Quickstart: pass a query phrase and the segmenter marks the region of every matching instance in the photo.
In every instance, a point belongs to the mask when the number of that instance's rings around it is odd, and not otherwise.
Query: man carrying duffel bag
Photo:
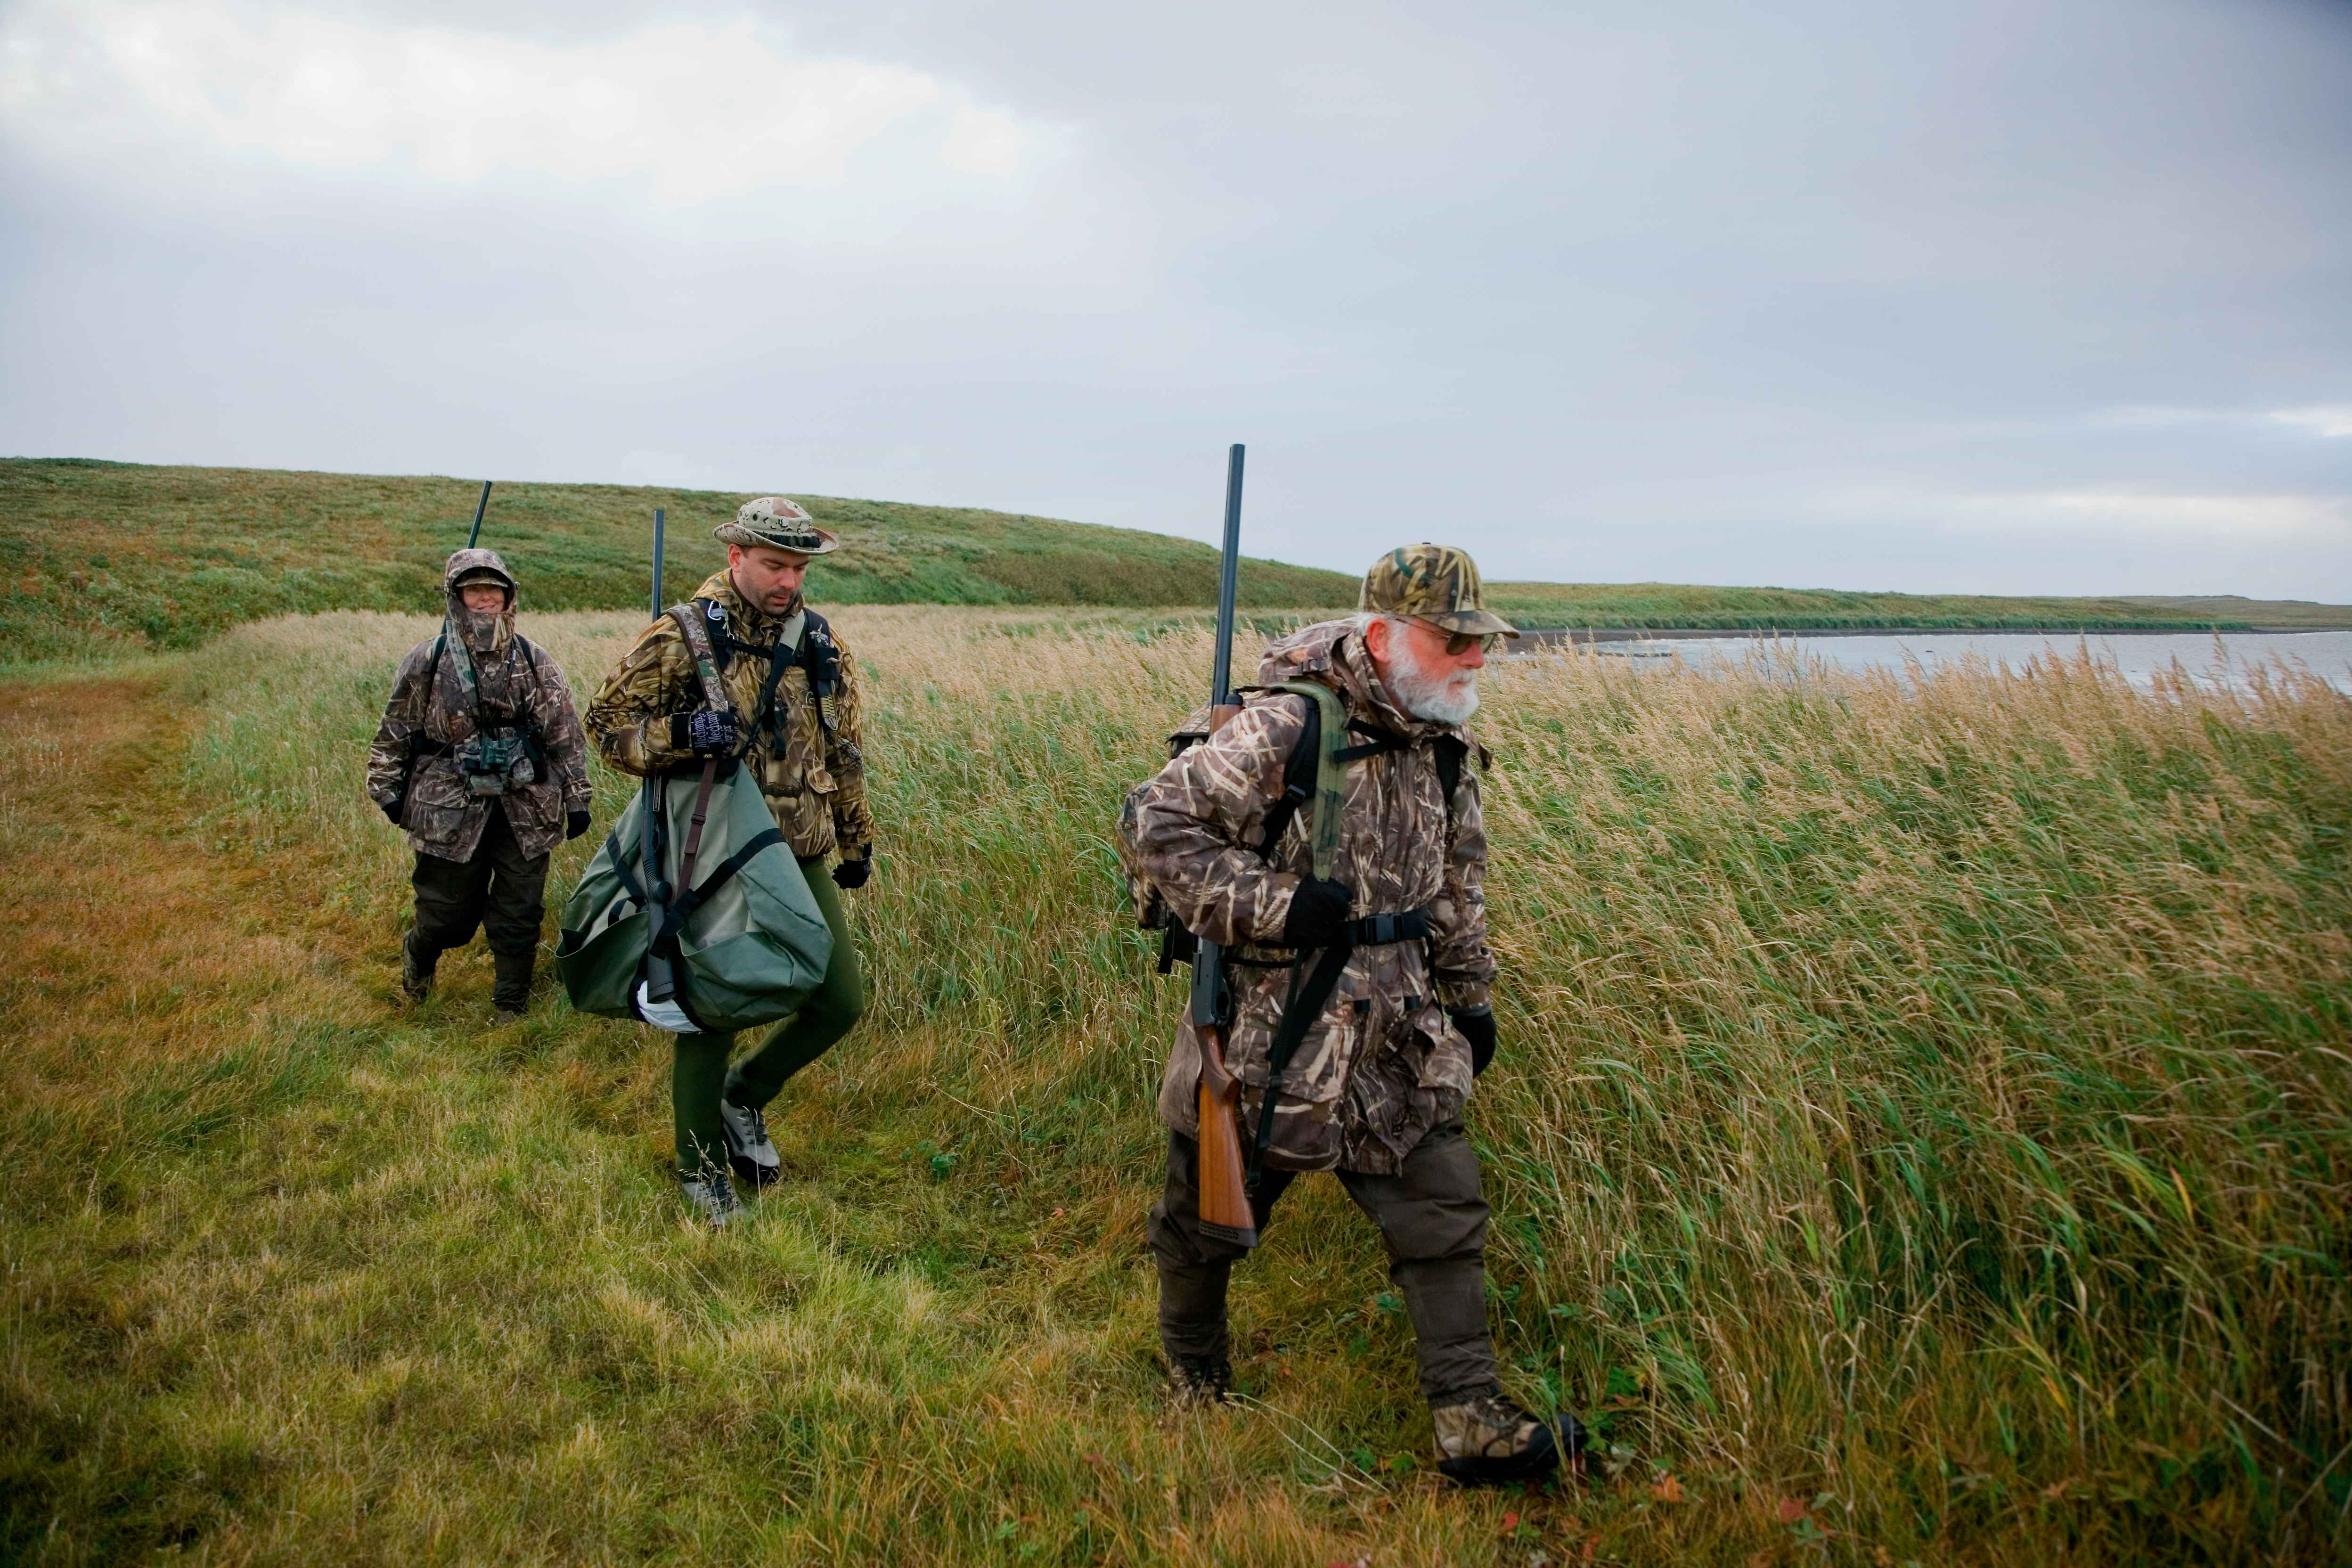
[[[729,1172],[760,1185],[778,1179],[781,1162],[761,1112],[790,1078],[838,1041],[861,1016],[864,986],[840,892],[865,885],[873,865],[874,831],[866,799],[858,690],[854,663],[824,618],[803,604],[802,584],[811,558],[836,550],[839,541],[786,497],[751,500],[714,533],[728,544],[728,565],[702,584],[692,601],[657,618],[609,675],[586,715],[586,729],[608,763],[631,774],[660,780],[656,864],[688,914],[673,922],[677,1009],[650,1005],[640,981],[632,1007],[615,993],[590,1001],[583,993],[597,984],[584,958],[565,973],[576,1004],[596,1012],[627,1011],[675,1031],[674,1112],[677,1170],[685,1198],[712,1225],[728,1225],[740,1211]],[[614,950],[645,935],[619,929],[645,892],[625,886],[646,861],[632,840],[657,792],[647,792],[596,858],[566,919],[566,948],[583,953],[603,931]],[[740,832],[756,799],[795,862],[803,886],[761,885],[761,838]],[[789,969],[795,957],[823,956],[813,985],[763,1009],[752,993]],[[760,1017],[784,1018],[762,1045],[729,1068],[735,1030]],[[740,858],[743,868],[704,900],[691,894]],[[825,929],[795,935],[797,915],[814,909]],[[732,802],[712,803],[711,777]],[[588,909],[610,892],[618,901]]]

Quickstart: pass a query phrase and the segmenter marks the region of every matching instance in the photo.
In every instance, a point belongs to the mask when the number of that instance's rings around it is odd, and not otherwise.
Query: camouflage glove
[[[1496,1053],[1497,1039],[1496,1025],[1490,1007],[1449,1012],[1448,1016],[1470,1045],[1473,1059],[1474,1078],[1484,1073]]]
[[[838,887],[844,889],[860,889],[867,882],[873,866],[873,854],[870,845],[857,858],[841,860],[832,870],[832,878]]]
[[[1334,945],[1351,912],[1352,894],[1348,884],[1330,879],[1303,879],[1296,889],[1281,935],[1281,945],[1303,949],[1321,948]]]
[[[584,810],[568,812],[566,819],[566,840],[575,839],[586,833],[591,826],[591,814]]]
[[[670,717],[670,748],[707,756],[733,752],[740,742],[740,727],[732,711],[717,709],[698,709],[689,714],[675,714]]]

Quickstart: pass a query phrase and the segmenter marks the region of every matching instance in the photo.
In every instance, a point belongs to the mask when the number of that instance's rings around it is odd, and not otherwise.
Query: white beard
[[[1475,669],[1462,669],[1449,677],[1433,674],[1423,668],[1402,627],[1396,627],[1390,642],[1391,660],[1385,681],[1391,693],[1410,716],[1422,721],[1459,725],[1467,721],[1480,705]]]

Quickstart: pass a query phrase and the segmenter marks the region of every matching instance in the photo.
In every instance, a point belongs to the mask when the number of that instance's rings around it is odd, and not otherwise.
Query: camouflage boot
[[[1180,1357],[1171,1363],[1171,1384],[1175,1404],[1181,1409],[1230,1403],[1232,1395],[1232,1367],[1224,1356]]]
[[[437,963],[438,951],[420,952],[416,939],[419,932],[413,927],[404,939],[401,985],[402,999],[410,1005],[421,1002],[429,994]]]
[[[1563,1414],[1556,1428],[1538,1421],[1492,1386],[1432,1407],[1441,1473],[1462,1486],[1490,1485],[1542,1479],[1558,1468],[1564,1451],[1575,1471],[1584,1445],[1585,1432],[1573,1415]]]

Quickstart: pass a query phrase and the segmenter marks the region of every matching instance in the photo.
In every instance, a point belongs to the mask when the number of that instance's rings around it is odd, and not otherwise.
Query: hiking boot
[[[493,1027],[502,1027],[520,1022],[525,1015],[522,1009],[502,1005],[494,1005]]]
[[[714,1227],[724,1227],[735,1222],[745,1212],[726,1173],[720,1171],[702,1178],[684,1179],[680,1183],[682,1194],[698,1218]]]
[[[1573,1469],[1584,1446],[1585,1433],[1574,1415],[1563,1414],[1556,1428],[1538,1420],[1492,1387],[1432,1408],[1441,1473],[1460,1485],[1475,1486],[1538,1479],[1553,1472],[1565,1451]]]
[[[1171,1382],[1175,1404],[1181,1409],[1230,1403],[1232,1395],[1232,1367],[1224,1356],[1179,1357],[1171,1365]]]
[[[437,963],[438,952],[420,954],[416,942],[416,931],[413,928],[404,938],[402,973],[400,984],[402,999],[408,1004],[421,1003],[429,994]]]
[[[757,1187],[772,1184],[781,1178],[780,1154],[767,1133],[761,1108],[740,1106],[722,1097],[719,1110],[730,1167],[735,1174]]]

